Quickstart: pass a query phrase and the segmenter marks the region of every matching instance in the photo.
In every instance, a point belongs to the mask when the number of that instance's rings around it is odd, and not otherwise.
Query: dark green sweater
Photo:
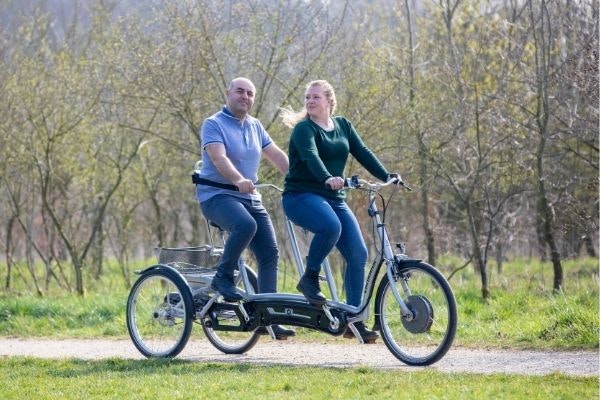
[[[310,192],[334,199],[345,199],[345,191],[334,191],[327,188],[324,183],[328,178],[337,176],[344,177],[344,170],[349,153],[373,175],[384,182],[387,178],[388,172],[371,150],[366,146],[350,122],[342,117],[333,117],[334,127],[333,131],[327,131],[309,119],[303,120],[295,126],[290,137],[289,150],[289,171],[285,179],[284,192]]]

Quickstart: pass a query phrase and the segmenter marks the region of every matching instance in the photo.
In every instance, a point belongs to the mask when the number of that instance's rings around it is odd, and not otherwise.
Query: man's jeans
[[[357,306],[361,304],[364,281],[364,270],[368,255],[367,249],[355,216],[343,200],[333,200],[312,193],[300,192],[289,192],[283,195],[283,204],[284,212],[293,223],[312,232],[314,236],[309,247],[306,270],[319,272],[322,263],[334,246],[339,250],[346,262],[346,268],[344,279],[347,301],[349,305]]]
[[[274,229],[269,215],[260,201],[254,201],[227,195],[217,195],[201,203],[200,207],[204,215],[208,220],[212,221],[228,232],[228,237],[224,246],[224,251],[218,266],[219,271],[226,274],[232,274],[237,266],[239,258],[246,247],[250,248],[258,262],[258,293],[271,293],[277,291],[277,267],[279,255]]]

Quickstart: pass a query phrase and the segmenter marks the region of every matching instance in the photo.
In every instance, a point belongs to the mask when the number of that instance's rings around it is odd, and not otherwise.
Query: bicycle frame
[[[323,262],[322,266],[331,295],[333,299],[327,301],[324,307],[325,311],[332,308],[343,310],[353,316],[348,319],[349,324],[369,318],[369,307],[373,294],[377,277],[384,262],[386,266],[386,272],[390,280],[394,281],[395,261],[393,251],[385,225],[382,220],[375,202],[375,195],[380,188],[395,182],[390,180],[388,183],[369,186],[365,189],[368,193],[368,214],[377,228],[377,239],[382,245],[368,273],[363,292],[363,300],[359,306],[352,306],[340,301],[338,295],[334,277],[329,263],[327,259]],[[259,301],[300,302],[305,301],[304,295],[283,293],[269,293],[265,294],[245,293],[244,301]],[[286,230],[290,240],[295,263],[300,277],[304,272],[304,266],[295,231],[294,224],[285,216]],[[394,295],[400,307],[402,314],[410,319],[412,313],[405,304],[399,292],[393,287]],[[244,288],[252,289],[246,268],[239,268],[241,278],[244,283]],[[216,299],[212,298],[197,314],[198,318],[203,318]],[[367,181],[357,181],[352,184],[349,180],[346,190],[363,188]],[[269,187],[281,192],[280,188],[271,184],[258,184],[257,188]],[[405,285],[405,290],[409,293],[409,289]],[[335,318],[330,318],[334,324]]]

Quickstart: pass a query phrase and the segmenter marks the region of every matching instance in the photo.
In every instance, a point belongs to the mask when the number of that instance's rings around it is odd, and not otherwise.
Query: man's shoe
[[[289,337],[292,337],[296,335],[296,333],[294,330],[285,328],[280,325],[271,325],[272,330],[275,335],[276,340],[285,340]],[[269,334],[266,327],[262,326],[257,328],[256,332],[262,335],[267,335]]]
[[[302,293],[309,302],[314,305],[321,306],[325,304],[327,300],[323,293],[321,291],[319,283],[319,278],[318,274],[309,273],[307,270],[304,274],[298,283],[296,287],[298,291]]]
[[[233,282],[233,278],[222,275],[217,271],[211,283],[211,288],[216,291],[220,293],[223,297],[225,301],[230,302],[235,302],[244,298],[237,290]]]
[[[357,329],[364,343],[374,343],[379,338],[379,334],[377,332],[367,329],[363,322],[359,321],[354,323],[354,325]],[[348,327],[342,336],[345,338],[355,338],[355,336],[351,329]]]

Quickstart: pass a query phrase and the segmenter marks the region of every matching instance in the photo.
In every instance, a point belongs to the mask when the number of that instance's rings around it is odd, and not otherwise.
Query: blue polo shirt
[[[246,178],[255,182],[259,179],[257,175],[263,149],[272,143],[272,140],[258,119],[248,115],[243,122],[231,114],[224,106],[221,111],[204,120],[200,132],[200,136],[202,151],[202,163],[200,175],[202,178],[221,183],[233,184],[221,175],[206,152],[206,146],[213,143],[220,143],[225,146],[226,154],[240,174]],[[250,194],[202,185],[196,185],[196,196],[200,203],[218,194],[226,194],[247,199],[260,200],[260,194]]]

